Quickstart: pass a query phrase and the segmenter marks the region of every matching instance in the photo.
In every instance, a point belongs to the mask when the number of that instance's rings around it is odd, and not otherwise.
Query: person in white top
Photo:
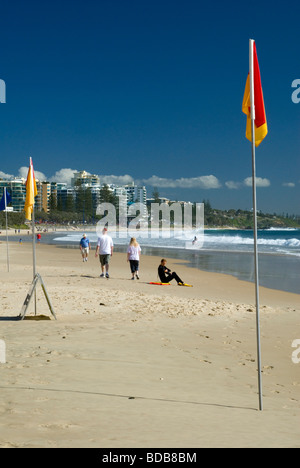
[[[98,239],[98,241],[96,250],[95,257],[99,256],[102,272],[100,276],[100,277],[104,277],[109,278],[109,261],[113,254],[113,241],[111,237],[107,234],[107,228],[103,228],[102,234]],[[106,272],[106,274],[103,273]]]
[[[136,240],[136,238],[132,237],[127,252],[127,262],[130,262],[130,265],[132,276],[131,280],[134,280],[136,274],[136,278],[139,279],[139,262],[141,250],[140,246]]]

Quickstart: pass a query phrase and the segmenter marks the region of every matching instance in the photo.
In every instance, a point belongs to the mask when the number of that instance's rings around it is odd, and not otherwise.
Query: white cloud
[[[79,171],[68,168],[63,168],[55,173],[50,179],[50,182],[66,183],[69,185],[71,185],[71,180],[74,176],[74,173]]]
[[[100,174],[100,183],[103,184],[109,184],[122,185],[126,185],[131,183],[135,181],[134,180],[131,176],[126,174],[127,175],[121,176],[111,175],[101,176]]]
[[[13,175],[7,174],[1,171],[0,172],[0,179],[10,179],[14,177]]]
[[[296,184],[292,182],[289,182],[281,184],[285,187],[294,188]]]
[[[236,189],[236,190],[241,188],[244,186],[248,187],[252,187],[252,177],[247,177],[243,182],[229,181],[225,182],[226,187],[229,189]],[[260,188],[266,187],[270,187],[271,183],[269,179],[265,178],[256,177],[256,183],[257,187],[262,187]]]
[[[269,179],[265,178],[256,177],[256,186],[259,187],[269,187],[271,184]],[[252,187],[252,177],[247,177],[249,178],[244,179],[244,185],[246,185],[248,187]]]
[[[35,176],[36,179],[42,182],[48,180],[45,174],[41,172],[37,171],[34,170]],[[28,171],[29,167],[21,167],[19,170],[18,177],[20,177],[26,179],[27,179]]]
[[[224,184],[226,185],[228,189],[238,189],[240,188],[242,184],[240,182],[228,181]],[[252,177],[251,180],[252,182]]]
[[[130,175],[127,174],[122,176],[110,175],[99,175],[101,184],[106,184],[125,185],[135,181]],[[50,179],[51,182],[66,183],[71,186],[71,179],[75,176],[73,174],[81,171],[69,168],[63,168],[55,173]],[[86,172],[87,174],[91,174],[87,171]]]
[[[174,179],[162,178],[154,175],[148,179],[144,179],[142,182],[146,185],[150,185],[154,187],[163,188],[185,188],[189,189],[191,188],[212,189],[216,189],[221,187],[221,183],[219,181],[216,177],[212,175],[195,177],[193,178],[186,178]]]
[[[175,187],[174,183],[171,179],[161,178],[157,176],[153,175],[153,176],[147,179],[143,179],[142,182],[143,183],[147,185],[158,187]]]

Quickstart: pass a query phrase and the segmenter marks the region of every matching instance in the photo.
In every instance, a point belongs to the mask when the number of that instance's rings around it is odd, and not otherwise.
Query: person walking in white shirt
[[[95,257],[99,256],[99,258],[101,266],[102,273],[101,273],[100,277],[104,277],[109,278],[109,263],[110,259],[113,255],[113,242],[112,238],[108,235],[107,230],[107,228],[103,228],[102,234],[98,239],[97,247],[96,250]]]
[[[136,274],[136,278],[139,279],[139,262],[141,250],[140,246],[136,240],[136,238],[132,237],[127,252],[127,262],[130,262],[130,266],[132,275],[132,280],[134,280]]]

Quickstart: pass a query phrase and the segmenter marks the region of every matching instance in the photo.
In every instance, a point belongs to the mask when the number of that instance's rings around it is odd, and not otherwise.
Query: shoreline
[[[230,251],[222,249],[218,250],[204,248],[199,250],[187,249],[175,247],[151,246],[141,245],[144,252],[161,258],[167,256],[173,259],[184,260],[188,261],[190,267],[196,267],[201,271],[208,272],[223,273],[234,277],[240,280],[244,280],[252,284],[254,283],[253,254],[251,251],[230,250]],[[264,252],[259,252],[259,276],[260,286],[276,290],[300,294],[299,257],[282,253]],[[42,237],[41,245],[56,245],[60,248],[64,249],[77,249],[77,242],[65,242],[53,241],[53,236],[56,236],[56,232],[44,233]],[[115,243],[115,251],[125,252],[127,245]],[[32,242],[32,235],[28,235],[26,230],[26,233],[21,240],[26,244]],[[18,243],[20,237],[13,235],[9,238],[11,243]],[[0,237],[0,243],[6,243],[6,238]],[[94,247],[94,241],[91,246]]]
[[[85,231],[96,231],[97,224],[93,225],[87,224],[88,225],[76,226],[53,225],[45,224],[36,224],[36,234],[38,228],[47,230],[47,233],[59,233],[63,232],[72,233],[82,233]],[[213,227],[205,225],[203,229],[206,231],[246,231],[253,232],[252,228],[250,229],[241,227],[225,226],[219,226]],[[272,226],[274,227],[258,229],[258,231],[300,231],[300,227],[284,227]],[[27,229],[23,228],[20,230],[20,234],[27,235],[29,230],[31,235],[32,231],[32,227],[30,223]],[[178,227],[165,228],[161,227],[159,231],[181,231]],[[14,231],[19,229],[8,227],[8,236],[18,235]],[[6,229],[4,225],[0,232],[0,237],[6,237]],[[125,232],[129,229],[117,226],[118,232]],[[149,226],[149,230],[151,229]]]
[[[211,295],[210,299],[215,300],[230,300],[239,301],[253,305],[255,301],[254,284],[250,281],[239,278],[230,272],[219,272],[202,269],[196,267],[187,259],[182,257],[179,251],[177,256],[172,254],[176,254],[175,249],[155,249],[147,247],[143,249],[140,262],[140,269],[143,270],[143,262],[146,262],[147,282],[157,281],[157,269],[162,257],[167,257],[168,263],[172,266],[172,270],[176,269],[182,275],[181,269],[184,269],[189,284],[193,284],[192,277],[198,278],[198,287],[202,284],[215,283],[215,292]],[[300,305],[300,294],[267,287],[260,285],[260,291],[261,305],[266,305],[274,307],[287,305],[298,309]],[[73,262],[81,266],[81,257],[79,249],[75,246],[63,246],[55,244],[36,244],[37,270],[39,266],[39,254],[42,253],[42,262],[46,256],[54,259],[62,256],[67,256]],[[32,248],[30,243],[21,244],[13,243],[13,256],[20,253],[29,255],[29,263],[25,268],[30,271],[32,268]],[[126,261],[126,250],[125,246],[116,246],[114,250],[114,259],[117,258],[117,264],[124,263],[130,271]],[[89,261],[86,265],[85,270],[97,271],[99,266],[98,259],[94,258],[95,249],[90,250]],[[6,264],[5,259],[5,255],[2,255],[3,270],[5,271]],[[172,293],[179,288],[172,283]],[[151,290],[151,285],[142,281],[140,283],[146,284]],[[119,280],[127,281],[126,276],[121,279],[118,275]],[[111,270],[113,270],[113,258],[111,261]],[[191,295],[194,295],[195,289],[191,289]],[[185,292],[191,288],[184,288]],[[168,252],[171,255],[163,255]],[[231,258],[231,252],[227,255]],[[91,272],[91,278],[95,277]],[[87,271],[87,278],[90,276]],[[151,266],[151,272],[148,270]],[[195,296],[198,297],[198,291]],[[111,277],[112,280],[116,279]]]

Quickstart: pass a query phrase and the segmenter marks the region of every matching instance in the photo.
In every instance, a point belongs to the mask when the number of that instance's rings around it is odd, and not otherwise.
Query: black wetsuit
[[[171,273],[171,270],[166,267],[162,265],[161,264],[158,268],[158,271],[159,277],[162,283],[167,283],[174,279],[178,282],[176,283],[183,283],[183,282],[180,278],[176,273],[176,272]]]

